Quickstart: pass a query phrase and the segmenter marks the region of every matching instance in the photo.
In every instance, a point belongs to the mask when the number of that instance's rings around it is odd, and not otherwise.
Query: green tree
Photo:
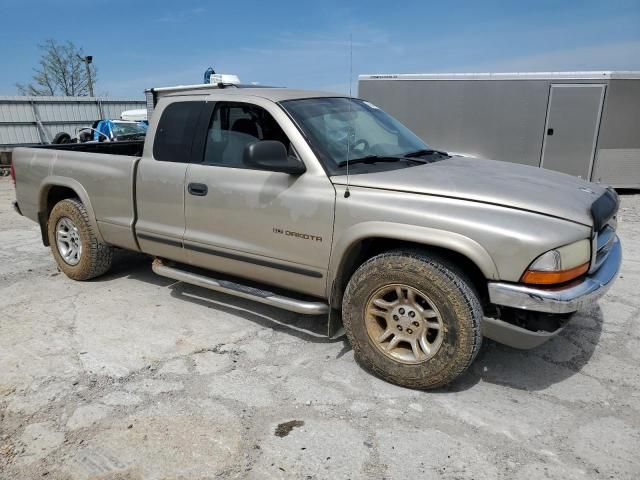
[[[71,96],[88,96],[90,81],[94,86],[96,82],[96,68],[91,64],[87,70],[83,60],[84,56],[82,49],[77,47],[70,41],[59,43],[52,39],[48,39],[40,45],[41,55],[38,67],[34,68],[33,81],[25,85],[17,82],[16,86],[19,92],[24,95],[40,96],[45,95],[52,96],[56,95]]]

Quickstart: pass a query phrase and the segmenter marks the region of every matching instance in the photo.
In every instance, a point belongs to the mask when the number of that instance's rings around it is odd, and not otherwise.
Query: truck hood
[[[350,185],[360,187],[381,189],[447,197],[498,205],[534,212],[568,220],[588,226],[594,226],[590,209],[593,203],[606,191],[605,187],[565,174],[529,166],[499,161],[457,156],[448,159],[414,167],[374,173],[354,174],[350,176]],[[346,175],[331,177],[334,184],[346,184]]]

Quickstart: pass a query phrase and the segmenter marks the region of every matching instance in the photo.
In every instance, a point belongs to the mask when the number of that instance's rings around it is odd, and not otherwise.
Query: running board
[[[311,315],[317,315],[326,314],[330,311],[328,304],[321,302],[306,301],[283,296],[264,290],[224,280],[219,280],[206,276],[182,270],[165,262],[160,259],[155,259],[152,265],[153,272],[161,276],[167,277],[175,280],[243,298],[251,300],[268,305],[302,314]]]

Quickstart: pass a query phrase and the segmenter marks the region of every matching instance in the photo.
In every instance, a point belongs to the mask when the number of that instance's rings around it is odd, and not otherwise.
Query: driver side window
[[[282,142],[289,152],[291,148],[289,139],[275,120],[265,109],[254,105],[234,102],[220,102],[215,107],[208,129],[203,164],[216,165],[237,168],[252,168],[244,164],[243,157],[245,147],[251,143],[263,140],[276,140]]]

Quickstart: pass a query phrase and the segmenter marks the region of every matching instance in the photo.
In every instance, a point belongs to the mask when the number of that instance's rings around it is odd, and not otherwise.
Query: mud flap
[[[328,337],[332,339],[336,339],[341,337],[345,335],[345,331],[343,326],[341,310],[333,308],[331,308],[328,316],[327,333]]]
[[[49,246],[48,231],[47,232],[48,221],[48,217],[46,212],[38,212],[37,215],[40,228],[41,232],[42,240],[44,246],[47,247]]]

